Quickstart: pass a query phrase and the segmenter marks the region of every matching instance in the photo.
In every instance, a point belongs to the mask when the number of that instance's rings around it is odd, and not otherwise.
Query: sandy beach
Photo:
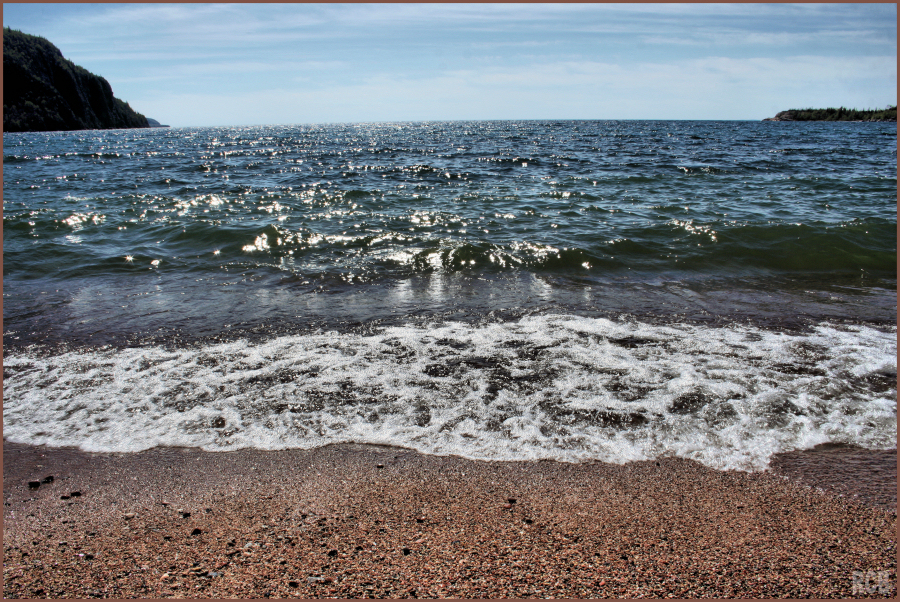
[[[428,456],[400,448],[338,444],[313,450],[210,452],[172,448],[129,454],[89,454],[68,449],[40,448],[4,442],[4,596],[11,598],[67,598],[454,597],[492,598],[703,597],[891,597],[896,595],[896,452],[835,448],[778,456],[765,473],[718,472],[691,461],[673,458],[622,465],[469,461],[461,458]]]

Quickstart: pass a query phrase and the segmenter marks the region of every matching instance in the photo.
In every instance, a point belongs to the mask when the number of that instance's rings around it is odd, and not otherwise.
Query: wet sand
[[[690,461],[673,458],[629,464],[530,462],[483,462],[422,455],[406,449],[342,444],[311,450],[212,453],[178,448],[155,449],[135,454],[88,454],[74,450],[31,447],[4,442],[4,588],[6,597],[176,597],[180,598],[339,597],[558,597],[896,597],[896,451],[872,452],[850,448],[828,448],[776,457],[766,473],[719,472]],[[854,591],[854,576],[867,573],[883,586]],[[53,480],[31,489],[27,483],[53,475]]]

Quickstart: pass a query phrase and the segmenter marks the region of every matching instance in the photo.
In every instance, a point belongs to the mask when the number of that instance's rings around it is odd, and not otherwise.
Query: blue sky
[[[108,79],[116,95],[147,116],[173,126],[192,126],[478,119],[761,119],[787,108],[834,106],[877,109],[897,102],[897,4],[345,4],[28,4],[3,4],[4,25],[47,38],[75,63]]]

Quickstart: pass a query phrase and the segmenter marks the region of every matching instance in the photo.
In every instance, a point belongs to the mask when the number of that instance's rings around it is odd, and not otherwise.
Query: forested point
[[[3,124],[5,132],[40,131],[61,131],[91,129],[146,128],[149,124],[145,116],[133,110],[128,103],[114,97],[108,80],[94,74],[64,58],[60,50],[46,39],[6,27],[3,31]]]
[[[812,108],[800,109],[793,109],[777,113],[775,117],[765,119],[764,121],[865,121],[896,122],[897,116],[897,105],[880,110],[866,110],[848,109],[844,107],[816,109]]]

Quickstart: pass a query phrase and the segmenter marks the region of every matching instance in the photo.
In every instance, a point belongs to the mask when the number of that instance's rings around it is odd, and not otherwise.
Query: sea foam
[[[690,458],[717,469],[763,470],[772,454],[831,441],[873,448],[896,446],[896,331],[823,323],[806,333],[776,332],[749,326],[660,325],[567,315],[540,315],[515,321],[474,324],[452,322],[388,327],[370,335],[330,332],[279,337],[260,343],[241,341],[190,348],[141,347],[80,350],[50,356],[16,350],[4,359],[4,436],[14,442],[77,447],[89,451],[131,452],[158,446],[189,446],[208,450],[310,448],[337,442],[391,444],[434,454],[452,454],[476,459],[628,462],[666,456]]]

